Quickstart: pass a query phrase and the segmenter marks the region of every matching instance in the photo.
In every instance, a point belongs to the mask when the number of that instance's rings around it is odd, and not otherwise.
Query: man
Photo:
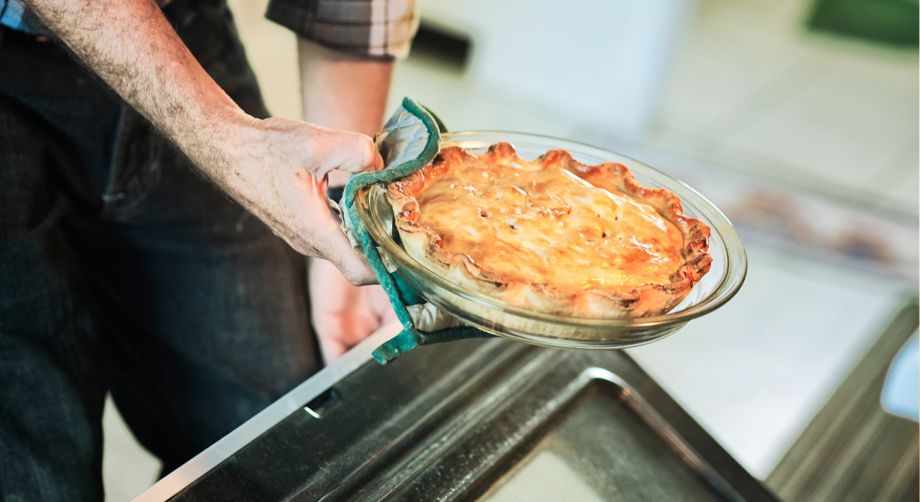
[[[303,254],[315,257],[309,290],[322,293],[313,314],[325,352],[334,357],[375,326],[379,315],[347,309],[370,303],[359,288],[345,285],[370,283],[374,277],[361,257],[352,251],[326,204],[326,178],[342,184],[342,173],[381,167],[370,137],[381,123],[394,57],[405,54],[417,24],[411,0],[272,0],[267,15],[299,33],[306,122],[268,117],[224,0],[96,0],[0,0],[0,315],[0,498],[7,500],[101,499],[102,408],[108,391],[139,441],[163,461],[163,472],[170,471],[244,421],[315,370],[321,361],[307,320]]]

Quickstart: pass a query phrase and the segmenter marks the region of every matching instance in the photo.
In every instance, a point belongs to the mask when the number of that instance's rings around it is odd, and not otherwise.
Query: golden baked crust
[[[477,157],[457,147],[444,148],[429,166],[387,185],[387,195],[403,245],[411,257],[462,285],[516,306],[569,317],[610,318],[635,317],[665,313],[679,303],[710,268],[711,258],[707,252],[710,230],[702,221],[684,216],[679,198],[669,190],[641,187],[626,166],[610,162],[590,167],[575,160],[566,151],[552,150],[532,162],[520,158],[509,143],[498,143]]]

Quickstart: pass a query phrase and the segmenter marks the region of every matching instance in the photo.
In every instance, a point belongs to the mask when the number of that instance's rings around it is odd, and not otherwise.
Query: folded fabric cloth
[[[355,206],[355,199],[359,190],[376,183],[385,183],[415,172],[431,162],[439,151],[442,125],[432,113],[411,99],[405,98],[401,105],[386,123],[376,138],[376,144],[384,160],[385,167],[380,171],[360,173],[352,177],[346,187],[341,203],[344,231],[354,245],[362,250],[381,285],[387,294],[403,329],[399,334],[376,349],[372,356],[381,364],[385,364],[402,354],[420,345],[491,336],[477,329],[462,325],[455,319],[425,301],[384,263],[376,245],[359,218]]]

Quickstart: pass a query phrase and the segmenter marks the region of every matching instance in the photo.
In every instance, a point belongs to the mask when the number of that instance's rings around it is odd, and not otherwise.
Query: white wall
[[[446,0],[429,0],[423,4],[423,19],[469,36],[473,45],[468,77],[472,84],[486,91],[535,101],[562,114],[612,129],[618,135],[632,137],[641,135],[646,129],[654,113],[667,68],[691,0],[569,0],[563,3],[546,0],[468,0],[461,2]]]

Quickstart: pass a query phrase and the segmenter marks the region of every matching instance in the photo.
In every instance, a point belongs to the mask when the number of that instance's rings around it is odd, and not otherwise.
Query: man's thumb
[[[335,169],[352,173],[357,173],[372,170],[377,170],[383,167],[383,161],[372,139],[368,136],[358,133],[336,131],[331,133],[326,139],[327,143],[325,147],[329,153],[321,167],[315,174],[319,177],[325,177],[330,171]]]

